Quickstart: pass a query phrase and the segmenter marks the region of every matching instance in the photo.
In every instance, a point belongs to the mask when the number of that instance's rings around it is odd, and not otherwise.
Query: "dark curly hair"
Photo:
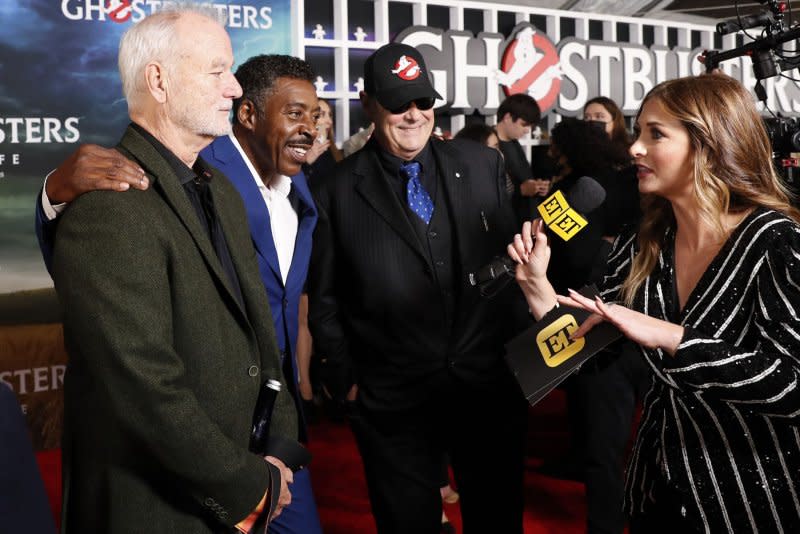
[[[570,167],[575,174],[591,176],[629,164],[631,159],[625,147],[613,142],[608,136],[604,130],[588,122],[575,118],[565,118],[551,130],[551,143],[559,154],[565,156]]]
[[[280,78],[292,78],[305,80],[312,82],[314,78],[314,74],[310,65],[305,61],[294,56],[272,54],[266,55],[261,54],[250,58],[238,67],[235,73],[236,78],[243,90],[242,96],[234,101],[234,117],[237,116],[238,109],[243,99],[251,100],[257,110],[262,111],[261,106],[264,99],[270,96],[276,81]]]

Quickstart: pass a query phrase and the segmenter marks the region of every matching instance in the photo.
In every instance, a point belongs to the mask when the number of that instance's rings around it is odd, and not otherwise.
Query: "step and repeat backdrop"
[[[40,256],[34,230],[34,205],[45,176],[83,142],[114,146],[128,123],[127,106],[123,98],[117,67],[117,50],[120,37],[129,26],[168,3],[155,0],[3,0],[0,4],[0,116],[0,381],[14,389],[26,414],[36,449],[58,447],[61,421],[61,394],[66,359],[60,325],[51,322],[58,321],[57,306],[50,280]],[[212,2],[215,8],[226,13],[237,64],[259,53],[293,53],[291,0],[225,0]]]
[[[217,1],[207,2],[226,14],[237,64],[258,53],[289,53],[305,58],[315,70],[317,92],[334,108],[336,141],[340,142],[367,125],[358,100],[364,61],[378,47],[394,39],[413,45],[423,53],[442,100],[437,103],[437,128],[447,136],[475,119],[493,124],[495,110],[506,95],[525,91],[537,99],[545,115],[540,128],[544,133],[562,117],[578,115],[587,99],[600,95],[612,97],[631,117],[648,90],[662,80],[703,71],[697,58],[705,49],[730,50],[749,41],[742,35],[717,36],[714,26],[543,9],[504,3],[448,0],[265,0]],[[57,304],[52,296],[51,282],[40,259],[34,231],[34,207],[44,176],[83,142],[113,146],[128,121],[115,61],[120,36],[130,25],[170,2],[159,0],[4,0],[0,5],[0,161],[0,326],[0,374],[0,380],[13,388],[26,406],[49,405],[51,398],[36,401],[36,395],[60,390],[65,362],[59,330],[43,334],[24,325],[57,321]],[[800,111],[800,80],[772,78],[764,81],[769,109],[776,113],[793,114]],[[722,69],[752,88],[756,84],[750,59],[741,57],[722,63]],[[528,154],[541,139],[528,138],[521,141]],[[796,49],[795,42],[783,45],[788,54]],[[45,422],[38,426],[50,429],[55,425]]]

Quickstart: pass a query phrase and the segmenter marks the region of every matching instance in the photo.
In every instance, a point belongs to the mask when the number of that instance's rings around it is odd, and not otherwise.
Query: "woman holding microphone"
[[[546,277],[550,252],[541,222],[526,223],[509,248],[509,255],[518,262],[517,279],[537,320],[559,304],[581,308],[593,313],[572,336],[581,337],[602,320],[612,323],[629,339],[638,344],[651,372],[650,388],[645,397],[643,415],[626,476],[625,506],[633,533],[688,532],[791,532],[800,527],[800,315],[800,217],[772,167],[770,141],[750,95],[736,80],[719,74],[671,80],[657,85],[645,98],[636,121],[637,137],[630,150],[636,162],[639,190],[643,197],[643,219],[637,232],[622,234],[614,244],[599,297],[592,300],[571,291],[558,297]]]

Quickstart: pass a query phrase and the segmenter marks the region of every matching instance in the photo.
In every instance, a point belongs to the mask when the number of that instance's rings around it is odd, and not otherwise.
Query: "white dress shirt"
[[[278,174],[269,186],[265,185],[254,167],[244,152],[234,135],[230,134],[229,138],[244,160],[261,194],[270,216],[272,238],[276,249],[282,279],[285,285],[292,260],[298,228],[298,215],[294,210],[288,198],[292,185],[291,178]],[[252,229],[256,232],[260,229]]]

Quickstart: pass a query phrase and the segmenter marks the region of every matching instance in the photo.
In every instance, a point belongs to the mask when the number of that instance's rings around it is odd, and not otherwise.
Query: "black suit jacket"
[[[504,252],[516,230],[505,183],[501,154],[471,141],[429,141],[446,198],[437,198],[436,209],[448,209],[456,266],[456,310],[452,325],[447,324],[443,301],[430,258],[410,222],[405,209],[381,171],[377,143],[373,142],[340,163],[332,174],[314,188],[320,216],[314,239],[311,274],[309,278],[310,316],[316,351],[331,374],[339,377],[328,382],[341,397],[354,379],[359,385],[360,401],[372,409],[407,409],[424,400],[443,374],[449,372],[473,386],[492,382],[506,372],[502,358],[504,341],[514,332],[518,317],[512,318],[512,301],[518,302],[519,290],[512,286],[490,301],[484,298],[468,283],[468,275]]]
[[[64,310],[65,338],[70,358],[64,384],[65,422],[63,450],[64,494],[62,529],[67,532],[111,532],[118,533],[227,532],[257,506],[267,487],[269,476],[266,461],[248,451],[251,418],[261,383],[268,378],[281,380],[277,346],[265,291],[259,273],[241,197],[223,175],[215,171],[210,187],[240,284],[244,306],[235,297],[210,240],[169,163],[136,131],[129,127],[118,148],[144,168],[152,186],[146,191],[113,192],[99,191],[84,194],[71,203],[60,220],[53,258],[53,279]],[[285,388],[276,401],[272,431],[292,438],[297,435],[296,411]]]

